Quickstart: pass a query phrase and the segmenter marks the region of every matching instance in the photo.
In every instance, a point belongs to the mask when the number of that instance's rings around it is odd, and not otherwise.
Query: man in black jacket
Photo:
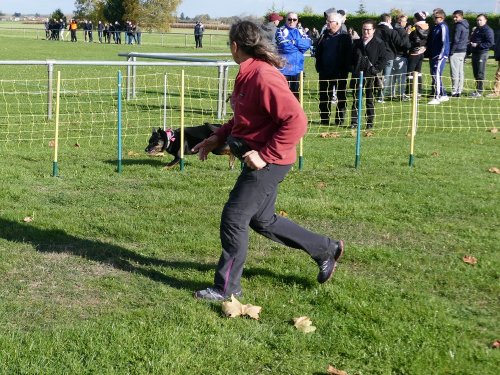
[[[328,15],[326,20],[327,28],[319,38],[316,50],[316,69],[319,74],[319,95],[320,99],[319,106],[321,120],[321,124],[325,125],[329,125],[329,121],[332,103],[336,103],[335,125],[342,125],[344,120],[346,105],[346,93],[348,73],[350,69],[352,44],[351,37],[346,33],[341,30],[343,20],[341,15],[337,13],[332,13]]]
[[[476,91],[471,94],[471,96],[476,98],[482,95],[485,77],[486,63],[488,59],[489,49],[494,46],[494,32],[487,24],[487,18],[485,14],[480,14],[476,17],[477,25],[470,37],[470,41],[472,56],[472,65],[474,77],[476,81]]]
[[[358,113],[358,103],[360,72],[363,71],[364,79],[363,85],[365,97],[365,102],[367,122],[366,128],[369,129],[373,127],[375,114],[374,103],[374,89],[378,81],[377,74],[381,72],[387,64],[388,56],[387,50],[384,42],[374,36],[376,25],[375,21],[371,20],[365,20],[362,25],[362,35],[361,39],[355,40],[353,46],[352,58],[351,62],[352,66],[352,77],[350,85],[354,89],[354,100],[351,112],[351,128],[356,128]]]

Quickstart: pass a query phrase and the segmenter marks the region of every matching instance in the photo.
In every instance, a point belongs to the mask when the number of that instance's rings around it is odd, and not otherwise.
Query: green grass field
[[[48,147],[49,134],[41,142],[1,141],[0,188],[0,374],[325,374],[329,364],[350,374],[496,374],[500,365],[500,351],[490,346],[500,338],[499,319],[499,175],[487,171],[492,167],[500,167],[498,134],[485,131],[495,120],[466,128],[460,124],[470,115],[480,116],[485,109],[498,113],[498,100],[466,100],[467,105],[454,104],[440,109],[456,120],[456,127],[418,129],[414,168],[408,168],[409,141],[404,131],[389,130],[362,139],[361,168],[354,168],[355,139],[346,131],[338,138],[318,138],[319,129],[304,138],[305,164],[303,170],[294,169],[282,184],[276,208],[304,226],[346,242],[346,253],[331,283],[319,286],[316,282],[317,266],[303,253],[288,249],[252,234],[246,267],[243,276],[244,302],[262,306],[261,320],[223,317],[220,305],[195,301],[191,292],[210,285],[220,252],[218,228],[222,207],[239,171],[228,171],[226,158],[213,156],[203,163],[188,156],[184,172],[161,168],[169,158],[149,158],[143,154],[148,131],[125,139],[123,173],[116,173],[116,140],[112,137],[88,138],[76,147],[71,139],[61,145],[58,178],[52,177],[52,148]],[[5,37],[0,47],[0,59],[120,59],[116,53],[130,50],[126,47],[47,42],[43,40]],[[0,80],[43,79],[45,70],[2,67]],[[307,315],[318,330],[305,335],[293,328],[292,318]],[[96,75],[116,76],[115,67],[94,68]],[[76,79],[85,69],[66,67],[63,73]],[[0,95],[0,113],[13,99]],[[166,48],[144,45],[148,52],[167,52]],[[477,264],[465,264],[463,256],[475,256]],[[399,106],[385,108],[388,117]],[[306,73],[315,77],[310,61]],[[493,77],[493,66],[488,66],[489,77]],[[226,52],[223,47],[207,51]],[[168,50],[187,51],[182,46]],[[41,130],[51,125],[40,122]],[[142,107],[146,118],[150,108]]]

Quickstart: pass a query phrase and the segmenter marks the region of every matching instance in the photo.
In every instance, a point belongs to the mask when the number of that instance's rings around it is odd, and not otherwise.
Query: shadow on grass
[[[153,269],[153,267],[161,267],[175,269],[193,269],[203,273],[215,269],[215,263],[201,263],[185,261],[170,261],[142,255],[119,246],[99,241],[84,239],[70,235],[59,229],[41,229],[29,224],[22,223],[0,218],[0,237],[8,241],[31,244],[40,253],[60,253],[76,255],[86,259],[102,263],[119,270],[142,275],[154,281],[161,282],[174,288],[180,289],[197,290],[209,286],[204,282],[202,283],[186,279],[181,279],[167,275],[163,272]],[[280,275],[267,269],[252,267],[251,271],[245,272],[243,276],[249,278],[256,276],[279,278],[281,282],[293,285],[299,283],[308,287],[312,285],[310,280],[301,277]]]

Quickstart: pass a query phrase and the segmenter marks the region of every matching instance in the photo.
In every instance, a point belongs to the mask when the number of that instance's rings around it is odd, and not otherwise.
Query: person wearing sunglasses
[[[298,28],[298,15],[294,12],[289,12],[286,17],[286,21],[285,25],[279,28],[276,33],[276,39],[279,53],[286,61],[285,66],[280,70],[287,80],[290,89],[298,99],[299,91],[299,82],[300,74],[304,68],[304,53],[311,48],[311,40],[303,30]]]

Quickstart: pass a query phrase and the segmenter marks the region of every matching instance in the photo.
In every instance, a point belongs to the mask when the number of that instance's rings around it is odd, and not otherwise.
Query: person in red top
[[[315,260],[319,267],[318,282],[323,283],[330,279],[343,252],[344,246],[343,241],[338,241],[312,232],[275,213],[275,203],[279,184],[285,177],[296,159],[296,145],[307,130],[307,118],[299,103],[289,89],[285,78],[278,69],[285,63],[260,31],[258,26],[249,21],[240,21],[232,25],[229,35],[231,52],[235,62],[240,65],[231,99],[234,116],[210,137],[194,147],[193,152],[199,152],[200,160],[206,160],[209,152],[227,141],[233,151],[245,163],[222,213],[220,228],[222,252],[214,278],[214,286],[193,293],[196,298],[221,302],[233,295],[242,296],[241,278],[248,247],[249,227],[267,238],[290,247],[304,250]]]

